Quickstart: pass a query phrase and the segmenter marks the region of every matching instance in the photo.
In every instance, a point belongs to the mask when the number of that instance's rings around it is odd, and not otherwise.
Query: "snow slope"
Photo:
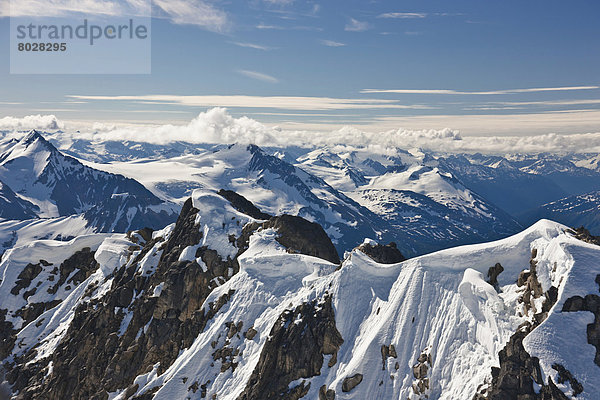
[[[315,301],[317,311],[328,297],[333,307],[335,327],[343,339],[334,358],[326,354],[319,374],[288,382],[290,388],[311,383],[305,398],[316,399],[322,385],[335,391],[337,399],[471,399],[480,386],[490,382],[491,368],[499,366],[498,353],[522,324],[533,319],[544,297],[536,298],[533,310],[526,309],[522,300],[524,288],[516,283],[521,272],[530,268],[532,249],[536,250],[537,275],[544,292],[554,285],[557,289],[557,302],[549,311],[548,318],[529,334],[525,342],[526,349],[541,361],[544,383],[551,377],[557,382],[556,372],[551,366],[558,362],[570,371],[585,388],[577,399],[595,399],[600,389],[600,366],[594,364],[595,349],[586,341],[586,325],[594,320],[590,313],[565,313],[559,311],[568,297],[598,293],[594,278],[600,273],[600,247],[581,242],[566,232],[565,226],[544,219],[519,234],[498,241],[447,249],[391,265],[378,264],[358,250],[351,252],[340,266],[312,256],[290,253],[277,241],[278,233],[272,229],[260,229],[250,236],[248,249],[237,257],[240,272],[226,274],[209,294],[200,309],[211,316],[202,330],[187,346],[181,348],[170,365],[156,365],[134,379],[135,389],[111,391],[110,398],[125,398],[134,394],[152,393],[152,398],[202,398],[237,399],[249,384],[274,331],[281,316],[300,306]],[[63,244],[43,240],[8,252],[2,264],[1,304],[9,309],[9,320],[19,327],[20,321],[13,313],[27,301],[8,292],[27,262],[41,259],[57,264],[70,252],[85,245],[97,249],[94,258],[98,265],[88,278],[69,290],[62,286],[58,294],[63,301],[18,332],[19,345],[13,355],[22,354],[39,340],[37,361],[58,345],[73,317],[77,304],[95,299],[98,308],[111,291],[113,274],[135,264],[140,276],[152,276],[166,242],[173,249],[170,233],[179,231],[171,225],[165,231],[153,233],[150,251],[141,252],[144,244],[139,235],[86,236]],[[202,234],[200,244],[182,248],[175,264],[194,259],[200,246],[214,249],[222,259],[234,257],[237,247],[230,238],[241,236],[243,225],[256,221],[235,210],[221,197],[205,191],[196,191],[192,203],[198,210],[193,229],[199,229]],[[499,262],[505,269],[498,276],[499,292],[488,282],[488,269]],[[231,348],[236,368],[225,367],[215,350]],[[148,289],[158,301],[172,290],[161,282]],[[349,391],[344,391],[345,381],[356,374],[362,374],[362,381]],[[125,333],[133,311],[126,309],[117,335]],[[556,385],[567,394],[571,389],[568,383]],[[231,323],[244,328],[231,334]],[[227,297],[223,306],[215,310],[213,305]],[[257,332],[252,339],[245,337],[251,328]],[[425,372],[417,377],[413,371],[416,366]],[[415,390],[426,380],[428,387],[421,391]],[[302,319],[296,319],[290,324],[303,324]],[[136,291],[134,300],[144,294]]]
[[[547,276],[557,262],[557,270],[551,283],[558,285],[560,299],[575,293],[568,289],[569,281],[578,276],[588,277],[600,272],[600,266],[592,261],[600,255],[600,248],[585,244],[564,233],[565,227],[549,221],[541,221],[520,234],[497,242],[449,249],[389,266],[379,265],[358,251],[353,252],[338,271],[333,272],[333,266],[308,256],[289,256],[270,241],[267,231],[253,239],[250,249],[240,258],[241,272],[212,293],[207,303],[232,290],[236,290],[228,308],[213,319],[204,331],[163,375],[148,377],[141,392],[161,385],[154,398],[180,398],[190,395],[187,385],[182,384],[183,377],[204,382],[211,380],[208,393],[222,399],[235,399],[243,389],[258,360],[260,352],[277,317],[285,310],[323,296],[327,292],[333,295],[337,328],[345,340],[337,355],[337,364],[330,368],[324,366],[321,375],[305,380],[311,382],[308,398],[316,398],[322,384],[336,391],[336,398],[414,399],[412,368],[423,351],[432,356],[432,366],[427,375],[430,381],[429,399],[470,399],[478,388],[489,376],[492,366],[498,366],[497,355],[520,324],[533,315],[518,316],[523,310],[518,300],[519,290],[515,283],[517,275],[528,265],[531,248],[537,248],[540,275]],[[559,359],[583,383],[585,390],[578,398],[595,399],[600,367],[592,365],[594,352],[585,342],[585,324],[591,322],[588,317],[578,319],[555,311],[538,329],[543,330],[553,323],[552,334],[557,335],[575,321],[577,334],[570,353],[558,349],[557,354],[533,350],[541,358],[546,376],[555,375],[546,367]],[[244,353],[234,373],[220,374],[212,359],[210,343],[222,332],[225,321],[243,321],[244,326],[253,326],[260,334],[256,341],[232,340],[230,344]],[[496,261],[506,268],[499,278],[502,293],[498,293],[482,278]],[[341,386],[344,378],[357,373],[363,374],[364,380],[350,393],[342,393]],[[381,347],[393,343],[398,358],[387,358],[382,366]],[[580,287],[579,294],[594,290],[593,285]],[[588,369],[584,375],[576,365],[582,362]],[[567,247],[572,252],[559,254],[555,250]],[[545,333],[540,342],[545,346],[549,336]],[[532,343],[539,336],[534,329]],[[579,253],[582,248],[590,253]]]

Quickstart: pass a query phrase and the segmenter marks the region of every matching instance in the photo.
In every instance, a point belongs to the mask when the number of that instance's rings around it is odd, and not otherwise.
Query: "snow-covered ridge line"
[[[71,295],[30,322],[17,336],[27,346],[14,354],[44,390],[65,396],[91,396],[103,392],[120,399],[144,394],[151,398],[258,399],[256,390],[285,391],[287,398],[319,398],[320,394],[335,392],[335,398],[410,399],[471,399],[485,385],[492,386],[492,367],[499,367],[498,354],[520,327],[535,320],[550,289],[556,287],[556,301],[543,321],[526,337],[525,349],[540,360],[543,383],[549,385],[549,377],[566,394],[573,390],[571,382],[560,382],[554,364],[559,363],[574,376],[584,389],[577,398],[593,400],[600,381],[600,367],[594,364],[595,348],[586,342],[587,324],[594,320],[585,312],[561,313],[568,298],[596,293],[594,278],[600,273],[600,247],[575,239],[566,226],[544,219],[518,234],[498,241],[443,250],[394,264],[378,264],[358,249],[350,252],[340,266],[316,257],[294,252],[282,244],[282,232],[235,209],[225,198],[208,191],[198,190],[186,204],[177,222],[161,232],[145,231],[99,238],[89,246],[95,270],[69,290]],[[62,384],[70,379],[71,363],[80,369],[88,366],[81,352],[92,355],[99,370],[88,369],[87,382],[74,388]],[[531,269],[534,261],[541,295],[525,296],[529,286],[517,283],[524,272]],[[12,275],[22,272],[27,263],[59,263],[65,259],[49,259],[47,247],[31,260],[24,257]],[[9,292],[20,278],[13,276],[5,284],[8,298],[21,300],[29,285],[15,295]],[[44,327],[53,314],[60,323],[59,335],[52,336]],[[38,356],[28,359],[25,351],[39,341]],[[63,290],[77,270],[65,270]],[[26,383],[21,389],[31,394],[40,389]],[[9,251],[6,261],[15,263],[17,254]],[[105,346],[95,346],[90,337],[97,337]],[[560,351],[570,336],[569,352]],[[490,270],[501,271],[492,281]],[[267,377],[260,371],[278,371]]]

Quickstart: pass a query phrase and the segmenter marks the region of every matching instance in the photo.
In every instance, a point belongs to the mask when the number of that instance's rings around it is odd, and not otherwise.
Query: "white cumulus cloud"
[[[396,147],[406,149],[415,148],[443,152],[476,152],[500,154],[519,152],[533,153],[546,152],[600,152],[600,132],[580,134],[560,134],[552,133],[529,136],[464,136],[454,129],[407,129],[399,128],[382,131],[369,131],[350,126],[330,131],[315,131],[284,129],[277,127],[270,127],[248,117],[234,118],[223,108],[214,108],[200,114],[186,125],[161,125],[151,126],[139,125],[128,126],[94,125],[96,130],[72,134],[78,137],[97,140],[126,140],[164,144],[176,141],[223,144],[240,143],[264,146],[286,147],[290,146],[311,147],[345,145],[345,146],[391,148]]]
[[[65,125],[53,115],[32,115],[21,118],[17,118],[8,116],[0,119],[0,130],[12,131],[17,130],[29,130],[33,129],[44,130],[53,130],[64,129]]]

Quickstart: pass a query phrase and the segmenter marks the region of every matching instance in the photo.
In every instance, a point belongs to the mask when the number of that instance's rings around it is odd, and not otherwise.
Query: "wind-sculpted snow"
[[[337,398],[402,399],[419,399],[412,386],[418,382],[412,369],[423,353],[432,359],[425,372],[429,388],[421,394],[436,399],[471,399],[479,386],[489,378],[492,366],[498,366],[497,355],[520,325],[534,316],[525,312],[519,298],[520,290],[515,283],[517,275],[528,265],[531,248],[538,249],[538,270],[543,283],[550,272],[563,279],[556,283],[562,297],[567,274],[573,274],[578,263],[564,253],[558,258],[556,250],[566,245],[574,250],[587,248],[597,256],[600,249],[585,245],[566,234],[562,225],[543,221],[518,235],[501,241],[446,250],[393,265],[377,264],[356,250],[337,271],[333,265],[306,256],[286,254],[273,240],[274,232],[263,231],[251,236],[249,249],[239,258],[240,272],[210,295],[206,302],[213,302],[225,293],[234,293],[227,306],[212,319],[190,348],[182,352],[174,364],[164,374],[148,376],[138,394],[160,386],[154,398],[209,397],[216,394],[219,399],[237,399],[256,366],[274,323],[282,313],[314,300],[331,296],[335,314],[335,324],[344,341],[336,355],[336,363],[324,363],[319,375],[290,382],[290,389],[297,385],[311,385],[305,398],[318,398],[321,386],[335,391]],[[591,318],[581,318],[580,333],[573,336],[571,352],[539,353],[545,376],[556,376],[556,371],[545,367],[559,361],[583,383],[584,391],[578,398],[593,399],[596,388],[592,380],[600,377],[600,367],[592,365],[595,351],[586,349],[584,324]],[[222,363],[213,356],[219,348],[233,349],[235,369],[222,371]],[[501,292],[497,292],[485,279],[488,270],[497,261],[506,268],[498,277]],[[362,381],[349,392],[342,391],[343,381],[357,374],[363,375]],[[537,329],[542,329],[553,320],[564,318],[564,314],[551,312],[551,317]],[[229,322],[243,327],[236,335],[227,335]],[[583,256],[581,274],[592,274],[585,262],[592,254]],[[382,359],[382,346],[394,346],[394,351]],[[584,374],[577,364],[583,357],[589,370]],[[244,337],[249,330],[258,332],[250,339]],[[567,316],[563,323],[571,323],[574,318]],[[196,393],[191,389],[202,386]],[[548,336],[540,338],[545,344]],[[536,329],[530,335],[536,337]]]
[[[335,392],[335,399],[419,399],[470,400],[492,381],[492,367],[499,367],[499,353],[526,322],[535,327],[523,340],[528,355],[539,358],[544,386],[552,380],[563,393],[572,393],[571,382],[559,379],[558,363],[584,388],[577,398],[595,400],[600,380],[600,366],[594,364],[596,349],[588,343],[587,327],[595,318],[588,312],[560,312],[567,298],[599,293],[595,279],[600,273],[600,247],[575,239],[565,226],[544,219],[517,235],[497,241],[447,249],[394,264],[379,264],[357,249],[347,254],[341,266],[310,255],[294,253],[279,241],[282,232],[236,210],[226,199],[210,191],[198,190],[186,204],[178,221],[161,232],[139,231],[128,235],[86,236],[60,246],[51,241],[33,242],[31,251],[12,249],[5,255],[2,304],[10,305],[5,319],[13,328],[11,356],[18,363],[7,377],[27,394],[42,390],[66,396],[108,394],[112,400],[143,396],[158,399],[183,398],[258,399],[256,390],[284,390],[278,399],[316,399]],[[24,326],[12,315],[28,301],[21,295],[44,278],[51,264],[63,265],[56,296],[43,300],[60,300]],[[95,369],[82,374],[83,383],[72,387],[62,382],[71,378],[70,368],[92,367],[81,352],[93,354]],[[89,260],[94,270],[71,269],[68,255],[61,249],[81,250],[76,260]],[[531,276],[533,267],[541,296],[522,283],[522,276]],[[298,345],[311,337],[310,355],[300,355]],[[88,348],[95,335],[107,345],[102,348]],[[556,291],[556,303],[546,302],[553,286]],[[26,386],[30,375],[43,389]],[[490,285],[492,268],[498,286]],[[277,378],[262,373],[277,370]]]
[[[378,265],[356,251],[344,264],[341,270],[323,276],[323,266],[301,255],[297,261],[286,259],[287,269],[277,269],[277,257],[287,257],[275,249],[268,250],[264,234],[253,242],[248,253],[240,259],[241,272],[214,294],[215,298],[229,290],[236,290],[226,313],[213,321],[212,325],[180,359],[169,372],[154,383],[167,383],[156,395],[183,396],[190,393],[178,378],[195,376],[200,383],[211,382],[205,386],[208,394],[217,394],[219,398],[236,398],[252,370],[271,324],[284,311],[329,292],[333,297],[337,328],[345,340],[337,356],[337,363],[331,368],[324,366],[320,376],[307,379],[312,384],[306,398],[316,398],[319,389],[323,384],[336,391],[336,398],[415,399],[412,367],[421,353],[427,349],[433,361],[427,376],[429,380],[429,398],[450,399],[469,399],[497,363],[497,354],[521,323],[532,315],[518,316],[522,312],[514,277],[527,265],[531,246],[540,249],[540,269],[542,277],[556,260],[560,272],[569,267],[570,259],[544,260],[544,248],[559,247],[566,241],[576,248],[582,245],[562,232],[562,226],[544,221],[517,236],[497,243],[452,249],[391,266]],[[218,373],[218,365],[211,369],[209,342],[219,335],[226,321],[240,321],[258,331],[258,340],[232,340],[244,356],[239,358],[238,368],[231,375]],[[574,342],[574,352],[561,352],[561,358],[543,358],[542,366],[559,361],[573,372],[580,356],[576,349],[586,348],[584,342]],[[499,277],[502,292],[498,294],[481,277],[494,262],[499,262],[507,268]],[[341,389],[344,378],[360,372],[365,378],[350,394],[345,395]],[[386,359],[382,371],[380,347],[394,344],[398,356]],[[591,390],[583,393],[580,398],[593,398],[594,386],[589,386]],[[600,369],[590,367],[591,376],[599,377]],[[588,363],[593,361],[593,351],[587,351]],[[585,388],[589,379],[581,379]]]

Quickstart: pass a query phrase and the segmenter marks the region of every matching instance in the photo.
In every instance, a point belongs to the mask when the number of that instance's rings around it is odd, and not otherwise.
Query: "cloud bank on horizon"
[[[16,136],[27,130],[36,129],[49,132],[66,130],[60,134],[68,138],[101,141],[131,141],[164,144],[180,141],[194,143],[229,144],[233,143],[256,144],[260,146],[287,147],[294,146],[305,147],[340,146],[367,147],[383,149],[393,147],[406,149],[417,148],[438,152],[471,153],[478,152],[491,154],[552,152],[559,153],[569,152],[584,153],[600,152],[600,132],[593,132],[582,134],[560,134],[552,133],[529,136],[462,136],[459,131],[448,128],[413,130],[399,128],[380,132],[370,132],[349,126],[326,132],[298,130],[288,130],[277,127],[270,127],[248,117],[235,118],[229,114],[225,108],[214,108],[200,114],[188,123],[183,125],[121,125],[97,123],[85,126],[60,121],[53,115],[34,115],[21,118],[7,117],[0,119],[0,129],[6,137]]]
[[[65,128],[65,124],[57,119],[57,117],[53,115],[31,115],[21,118],[17,118],[8,116],[0,119],[0,130],[7,131],[11,131],[32,130],[32,129],[53,131]]]

